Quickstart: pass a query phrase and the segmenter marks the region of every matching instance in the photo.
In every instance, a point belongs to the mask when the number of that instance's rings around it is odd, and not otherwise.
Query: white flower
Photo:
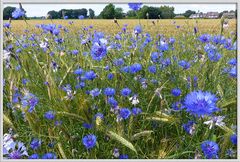
[[[137,105],[139,102],[138,97],[137,99],[137,95],[133,95],[135,96],[129,98],[130,102],[131,101],[133,105]]]
[[[10,58],[10,54],[12,53],[6,50],[3,50],[3,60],[7,60],[5,59],[9,60]]]
[[[42,48],[47,48],[48,44],[49,43],[45,42],[41,41],[40,46]]]
[[[209,125],[209,129],[212,129],[213,126],[216,125],[220,127],[223,126],[225,126],[225,122],[224,124],[223,119],[226,117],[222,116],[216,116],[212,117],[209,121],[205,121],[204,124]]]

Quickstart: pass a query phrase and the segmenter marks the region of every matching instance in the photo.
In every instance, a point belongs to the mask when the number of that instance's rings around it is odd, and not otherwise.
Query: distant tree
[[[147,19],[145,18],[153,19],[157,19],[159,18],[158,15],[161,15],[161,11],[159,7],[152,7],[144,6],[140,9],[139,14],[139,18]]]
[[[89,18],[92,19],[95,17],[95,13],[93,9],[92,11],[91,7],[88,11],[89,11]]]
[[[114,17],[118,19],[122,19],[123,17],[123,9],[121,8],[116,8],[115,11]]]
[[[137,18],[136,12],[132,10],[128,11],[126,15],[128,19],[129,18]]]
[[[174,7],[165,6],[161,6],[160,8],[161,12],[161,18],[164,19],[170,19],[174,18],[175,14],[174,13]]]
[[[228,13],[228,11],[226,10],[224,11],[219,13],[219,18],[221,18],[224,13]]]
[[[196,14],[196,12],[191,10],[186,10],[188,11],[184,11],[186,12],[182,15],[185,16],[187,18],[189,18],[192,14]]]
[[[9,7],[5,7],[3,11],[3,19],[5,20],[9,20],[7,19],[12,18],[12,12],[17,8],[13,7],[7,6]]]
[[[115,6],[111,3],[106,6],[105,7],[101,13],[100,13],[99,17],[105,19],[113,19],[115,14]]]
[[[51,11],[50,11],[46,14],[48,15],[52,18],[50,19],[60,19],[61,18],[61,14],[58,12],[53,10]]]

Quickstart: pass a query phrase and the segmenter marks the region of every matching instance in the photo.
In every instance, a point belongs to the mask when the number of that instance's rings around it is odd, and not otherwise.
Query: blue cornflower
[[[92,90],[91,89],[90,94],[93,98],[99,96],[101,94],[101,90],[100,90],[97,88],[96,88]]]
[[[42,157],[42,159],[57,159],[57,157],[55,153],[52,153],[51,152],[44,154]]]
[[[106,55],[107,53],[107,48],[105,44],[103,44],[99,45],[98,43],[94,43],[91,49],[91,55],[93,60],[101,61]]]
[[[195,131],[194,126],[195,122],[193,121],[188,121],[188,123],[183,124],[183,128],[188,134],[193,135]]]
[[[78,18],[82,20],[83,18],[84,20],[84,16],[83,15],[79,15]]]
[[[82,68],[79,68],[75,70],[74,73],[74,74],[78,75],[82,75],[84,71]]]
[[[121,95],[125,97],[129,96],[131,93],[132,92],[131,89],[127,88],[123,88],[121,91]]]
[[[119,159],[128,159],[129,158],[127,154],[121,154],[120,156],[119,154]]]
[[[200,35],[198,39],[203,43],[207,43],[210,42],[211,38],[211,35],[207,34],[202,34],[201,37]]]
[[[96,145],[96,141],[97,139],[95,135],[91,134],[87,135],[82,138],[82,141],[83,145],[87,148],[85,149],[90,149],[94,147]]]
[[[185,68],[185,70],[190,68],[191,64],[188,62],[184,60],[182,60],[178,62],[178,65],[182,67],[184,70]]]
[[[6,28],[10,28],[11,26],[11,24],[7,22],[3,24],[3,27]]]
[[[175,38],[169,38],[169,42],[170,44],[174,44],[175,42]]]
[[[70,52],[74,55],[76,55],[80,52],[77,50],[73,50]]]
[[[40,140],[35,138],[35,139],[32,140],[30,144],[30,147],[34,150],[38,149],[41,145],[41,141]]]
[[[235,134],[231,135],[230,138],[231,142],[235,145],[237,145],[237,135]]]
[[[82,82],[78,83],[75,87],[77,88],[75,89],[84,88],[86,84],[84,83],[86,82]]]
[[[181,102],[177,101],[178,102],[174,102],[171,107],[172,109],[176,111],[180,110],[184,108]]]
[[[218,54],[217,47],[213,45],[208,43],[208,45],[207,43],[204,47],[205,52],[207,52],[208,56],[208,58],[211,60],[209,61],[216,62],[223,56],[219,53]]]
[[[109,73],[107,76],[108,79],[111,80],[113,79],[114,75],[113,73]]]
[[[25,146],[22,142],[14,142],[12,139],[12,137],[9,138],[9,136],[5,136],[3,140],[4,140],[3,145],[3,155],[8,155],[6,156],[10,159],[20,159],[24,156],[28,156],[28,154],[27,150]]]
[[[130,67],[129,66],[125,66],[121,68],[121,71],[127,73],[129,72]]]
[[[142,109],[134,107],[132,110],[132,112],[133,116],[137,116],[137,115],[142,113]]]
[[[112,107],[116,107],[118,104],[118,103],[115,99],[114,97],[110,97],[108,98],[108,102]]]
[[[120,118],[124,119],[128,119],[130,117],[131,113],[131,111],[127,108],[124,108],[120,109],[120,110],[119,114]]]
[[[160,56],[158,52],[152,52],[151,55],[151,60],[155,63],[159,61],[159,58]]]
[[[115,66],[120,66],[124,64],[124,62],[123,58],[118,58],[120,59],[115,59],[113,62]]]
[[[129,69],[130,73],[132,73],[133,74],[138,72],[142,70],[142,65],[138,63],[134,63],[136,64],[131,65]]]
[[[237,63],[237,59],[235,58],[233,58],[229,60],[228,63],[228,64],[233,65],[235,66]]]
[[[35,107],[38,103],[39,101],[37,97],[31,93],[27,92],[24,96],[21,101],[23,108],[27,107],[28,105],[29,107],[28,112],[32,113]]]
[[[52,34],[57,36],[58,34],[59,36],[60,30],[57,28],[55,28],[52,32]]]
[[[141,8],[142,4],[143,3],[128,3],[129,8],[135,11],[137,11]]]
[[[185,97],[184,103],[186,110],[192,114],[193,115],[199,116],[210,115],[215,112],[219,110],[217,107],[216,103],[218,99],[217,99],[215,95],[210,93],[211,92],[194,91],[190,93]]]
[[[49,120],[53,120],[55,117],[55,113],[53,111],[49,111],[45,113],[44,116],[45,118]]]
[[[171,92],[173,96],[177,97],[181,95],[181,89],[177,88],[174,88],[174,90],[173,88]]]
[[[170,48],[169,47],[168,43],[164,40],[160,40],[160,42],[158,42],[157,47],[160,51],[166,51]]]
[[[114,96],[115,94],[115,89],[113,88],[108,87],[108,89],[107,87],[104,91],[104,94],[107,96]]]
[[[157,69],[156,65],[152,65],[148,67],[148,71],[151,73],[156,73]]]
[[[25,15],[25,13],[22,9],[18,8],[16,8],[12,13],[12,17],[16,19]]]
[[[82,126],[87,129],[92,129],[93,128],[93,124],[85,123],[83,123]]]
[[[64,19],[68,19],[68,16],[64,16]]]
[[[96,78],[97,76],[94,71],[91,70],[85,73],[85,78],[88,80],[92,80]]]
[[[231,68],[228,72],[230,76],[230,77],[237,78],[237,71],[236,66],[235,66]]]
[[[32,155],[27,158],[29,159],[39,159],[39,155],[36,153],[34,154],[32,154]]]
[[[217,160],[218,156],[219,148],[218,144],[212,141],[206,140],[208,141],[204,141],[201,145],[201,148],[203,152],[205,157],[208,159],[212,159],[216,158]]]
[[[142,27],[139,25],[138,25],[134,27],[134,33],[136,34],[140,34],[142,31]]]

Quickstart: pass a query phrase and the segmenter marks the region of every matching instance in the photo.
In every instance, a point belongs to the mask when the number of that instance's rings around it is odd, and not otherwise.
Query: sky
[[[22,3],[23,8],[28,12],[26,13],[28,17],[39,16],[46,16],[47,12],[53,10],[58,11],[62,9],[79,9],[84,8],[88,9],[91,8],[95,11],[95,15],[101,14],[100,13],[107,4],[26,4]],[[175,8],[175,14],[183,13],[187,10],[199,11],[204,13],[207,12],[211,11],[216,12],[221,12],[225,10],[236,10],[236,5],[234,4],[145,4],[143,5],[158,7],[165,5],[170,6]],[[127,4],[115,4],[114,3],[115,7],[119,7],[123,8],[123,11],[126,12],[130,10]],[[9,6],[15,7],[19,7],[19,5],[17,4],[4,4],[4,7]]]

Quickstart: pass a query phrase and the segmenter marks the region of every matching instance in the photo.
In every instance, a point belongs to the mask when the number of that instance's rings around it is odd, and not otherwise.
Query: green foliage
[[[105,19],[113,19],[115,15],[115,6],[111,3],[106,6],[105,7],[101,13],[100,13],[99,17]]]
[[[184,12],[186,13],[182,14],[187,18],[189,18],[192,14],[196,14],[196,12],[191,10],[188,10]]]
[[[15,7],[11,7],[7,6],[9,7],[5,7],[3,11],[3,19],[5,20],[9,20],[7,19],[12,18],[12,13],[16,8]]]

